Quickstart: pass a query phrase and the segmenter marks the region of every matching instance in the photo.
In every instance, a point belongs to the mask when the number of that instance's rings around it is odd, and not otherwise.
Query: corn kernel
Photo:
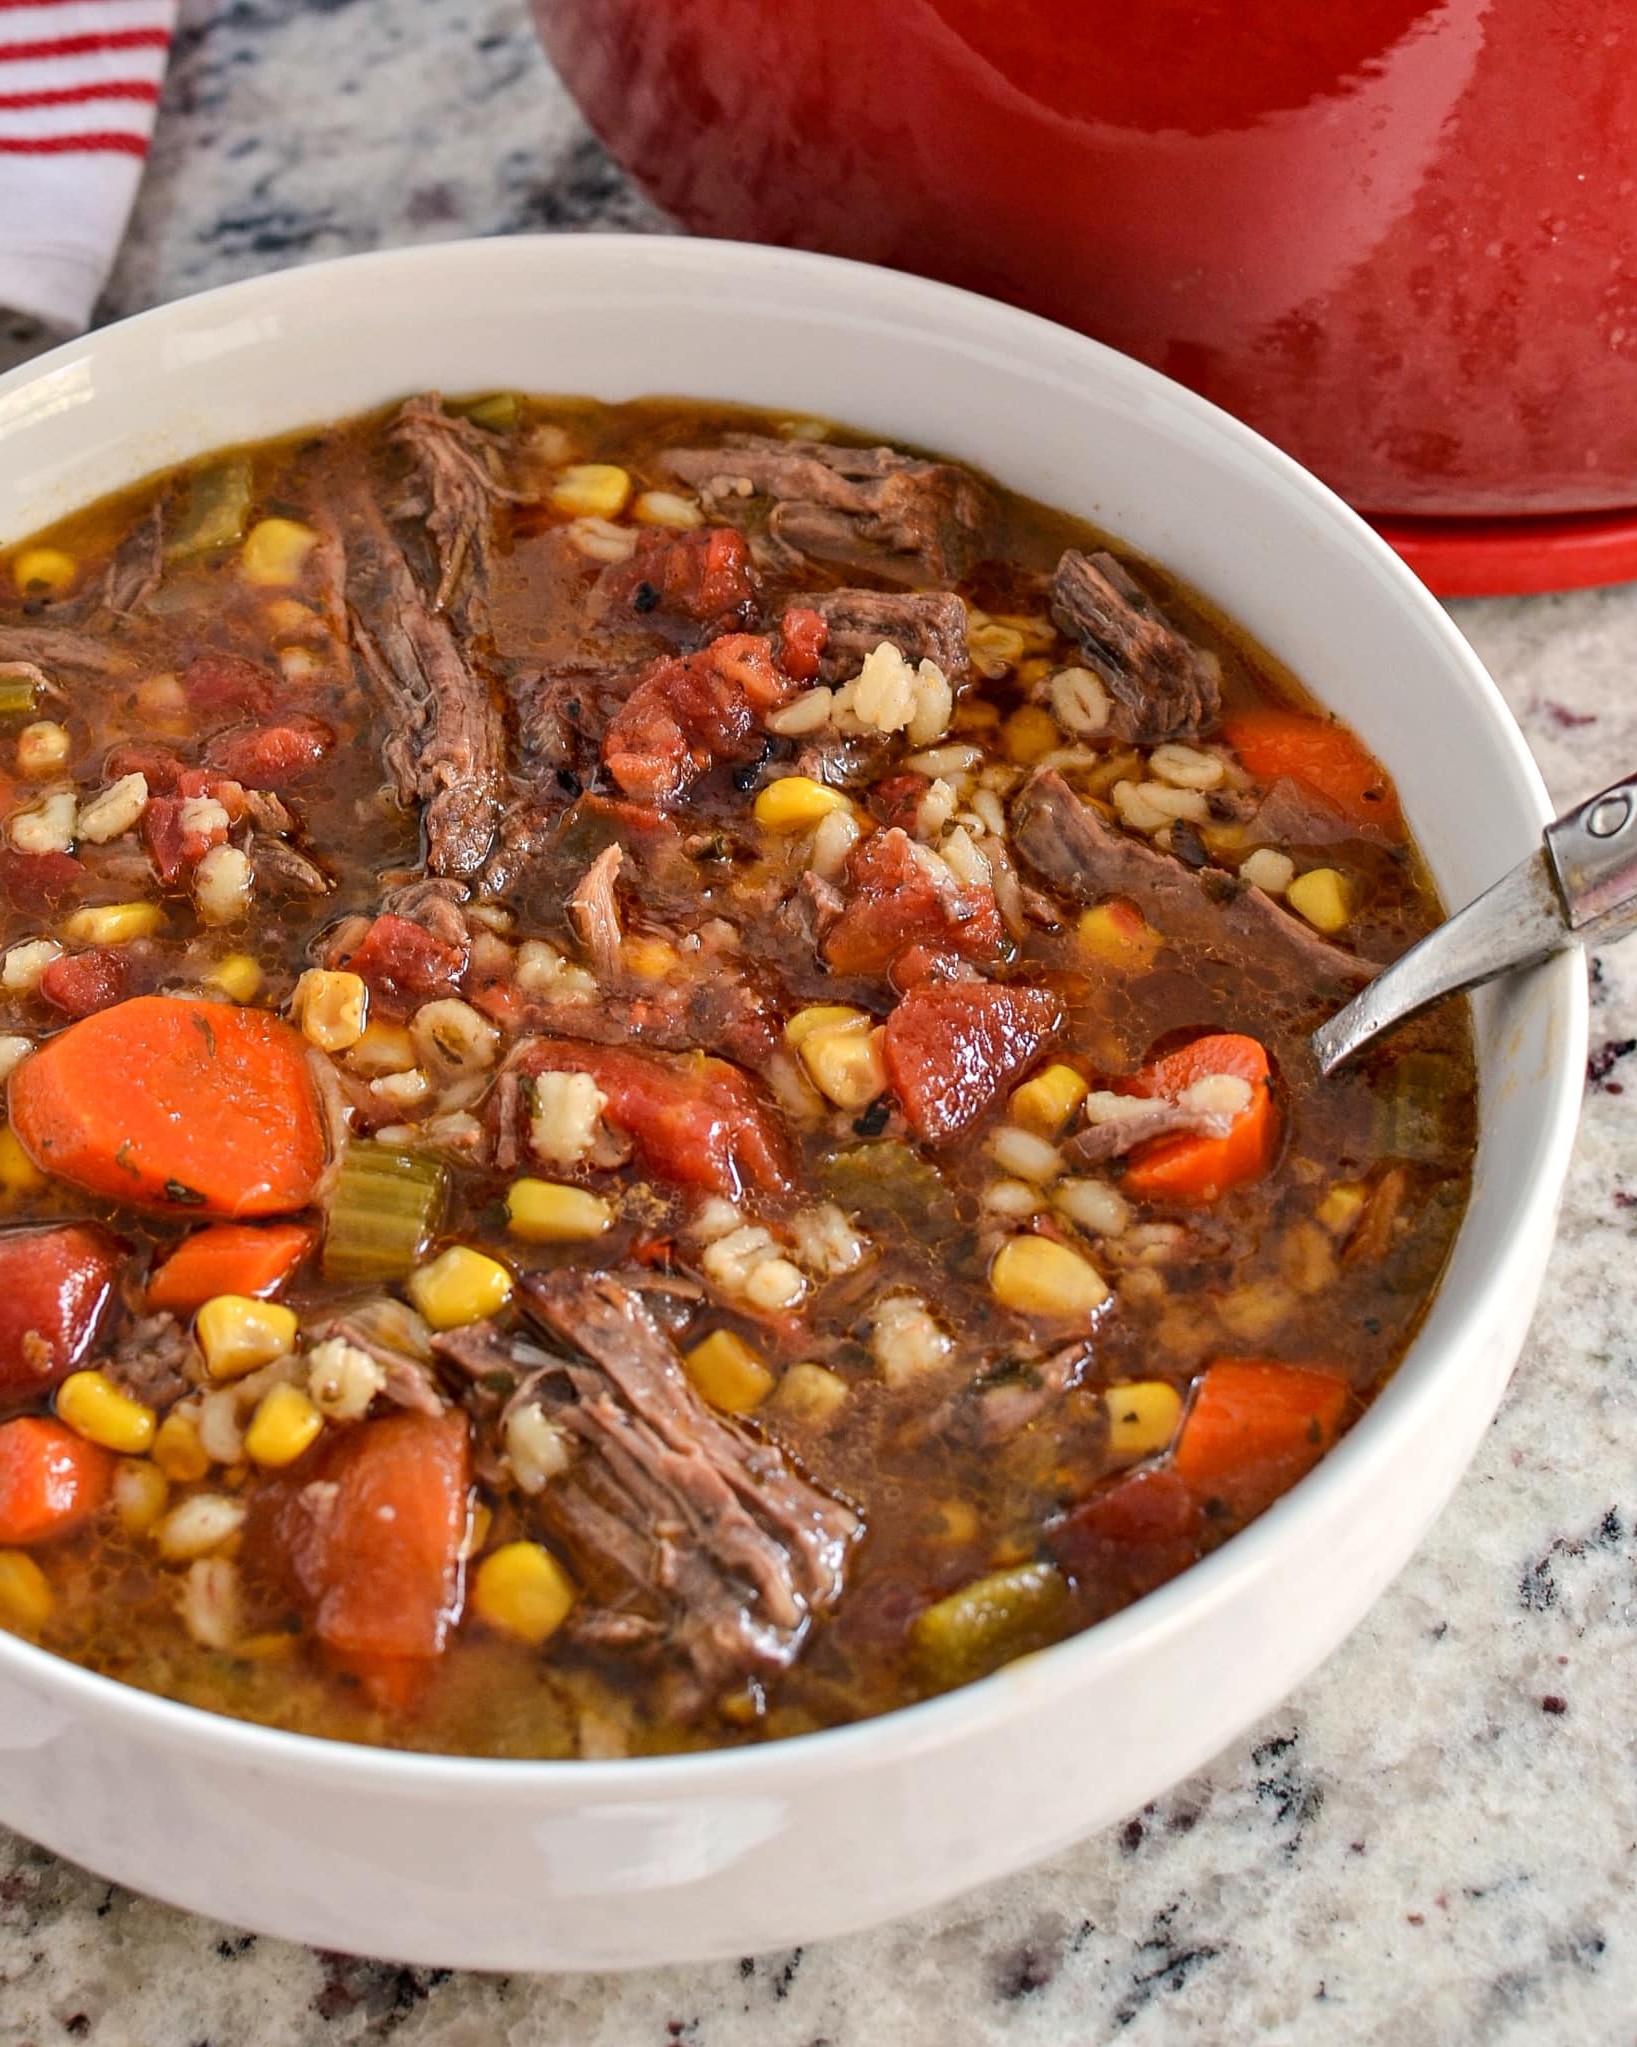
[[[1348,885],[1344,876],[1334,868],[1316,868],[1297,876],[1286,888],[1286,902],[1321,933],[1332,935],[1345,929],[1351,914]]]
[[[623,967],[636,978],[653,981],[662,980],[672,972],[678,964],[679,956],[674,946],[662,939],[638,935],[625,940],[621,948],[620,956]]]
[[[135,1455],[148,1449],[154,1438],[157,1420],[153,1409],[129,1397],[100,1370],[75,1371],[61,1382],[56,1391],[55,1406],[59,1418],[84,1439],[125,1455]]]
[[[471,1596],[473,1610],[489,1627],[536,1647],[545,1642],[562,1624],[574,1606],[575,1587],[557,1560],[541,1544],[516,1540],[493,1551],[482,1559],[474,1572]]]
[[[190,1416],[172,1411],[159,1424],[151,1452],[152,1462],[164,1478],[179,1483],[191,1483],[203,1477],[209,1469],[211,1461],[203,1446],[197,1426]]]
[[[294,1384],[275,1385],[258,1404],[244,1436],[244,1450],[253,1462],[264,1467],[278,1468],[292,1463],[311,1445],[324,1428],[323,1416],[308,1395]]]
[[[961,1545],[974,1541],[979,1531],[979,1517],[974,1507],[965,1499],[951,1498],[935,1502],[928,1510],[928,1532],[934,1540],[942,1544]]]
[[[1115,898],[1086,910],[1078,921],[1077,932],[1082,949],[1100,963],[1126,971],[1145,971],[1165,941],[1132,906]]]
[[[164,1474],[149,1458],[131,1457],[122,1460],[116,1469],[112,1484],[112,1499],[120,1525],[129,1535],[146,1534],[157,1522],[168,1504],[169,1486]]]
[[[37,1631],[45,1626],[53,1611],[54,1599],[49,1583],[37,1562],[22,1550],[0,1551],[0,1625],[13,1630]]]
[[[843,792],[804,775],[790,775],[769,783],[756,796],[753,807],[755,819],[764,829],[777,832],[799,832],[815,826],[825,815],[848,807],[848,798]]]
[[[40,1192],[47,1184],[46,1176],[35,1166],[9,1125],[0,1126],[0,1188],[10,1195],[22,1195]]]
[[[989,1272],[990,1289],[1000,1304],[1025,1314],[1080,1319],[1091,1315],[1108,1298],[1108,1289],[1100,1273],[1089,1261],[1060,1243],[1036,1234],[1009,1238],[994,1255]]]
[[[813,1426],[826,1426],[845,1404],[849,1394],[848,1384],[840,1376],[815,1363],[803,1361],[791,1366],[780,1379],[769,1404],[778,1412]]]
[[[297,1316],[288,1306],[225,1293],[206,1301],[197,1312],[194,1331],[211,1377],[220,1381],[240,1378],[294,1350],[298,1326]]]
[[[798,1055],[814,1084],[831,1103],[852,1114],[863,1110],[886,1090],[888,1082],[883,1050],[884,1031],[845,1024],[810,1032],[802,1039]]]
[[[790,1050],[798,1050],[806,1037],[815,1031],[848,1025],[867,1028],[872,1020],[864,1011],[841,1005],[812,1005],[793,1014],[782,1027],[785,1041]]]
[[[226,955],[215,963],[206,976],[207,985],[217,988],[232,1001],[239,1004],[247,1004],[253,1000],[262,987],[263,975],[259,962],[249,953],[237,952]]]
[[[301,523],[278,517],[270,517],[260,521],[251,528],[244,541],[240,557],[240,570],[246,581],[262,587],[290,586],[299,582],[308,556],[318,541],[317,532]]]
[[[1061,1063],[1054,1063],[1013,1091],[1009,1103],[1009,1114],[1013,1122],[1035,1135],[1054,1141],[1063,1133],[1088,1092],[1087,1082],[1073,1068]]]
[[[468,1510],[467,1527],[461,1546],[461,1554],[464,1561],[481,1552],[488,1540],[494,1518],[494,1511],[485,1501],[479,1499],[473,1501]]]
[[[611,464],[587,463],[571,465],[560,472],[551,490],[552,503],[560,510],[575,518],[616,519],[627,503],[631,493],[631,478],[623,468]]]
[[[555,1243],[589,1241],[603,1234],[611,1225],[614,1211],[604,1198],[585,1189],[532,1178],[514,1180],[506,1195],[509,1228],[513,1234],[529,1242]]]
[[[1176,1388],[1163,1381],[1129,1382],[1108,1388],[1104,1394],[1110,1451],[1118,1455],[1137,1458],[1158,1454],[1172,1442],[1181,1415],[1182,1399]]]
[[[13,580],[18,591],[24,595],[37,594],[42,590],[54,596],[63,594],[73,585],[78,573],[78,565],[73,556],[60,549],[48,547],[30,547],[14,557],[12,565]]]
[[[683,1355],[683,1363],[688,1375],[703,1398],[722,1411],[734,1414],[748,1413],[759,1407],[773,1389],[775,1380],[760,1357],[732,1331],[717,1330]]]
[[[112,946],[153,935],[162,925],[163,913],[157,903],[131,902],[83,908],[69,917],[64,926],[65,936],[73,943],[100,946]]]
[[[1032,765],[1057,748],[1060,742],[1059,729],[1048,711],[1042,706],[1025,704],[1012,713],[1003,726],[1002,739],[1008,759],[1020,765]]]
[[[365,1033],[368,1004],[368,988],[359,975],[339,970],[309,969],[301,975],[293,995],[293,1007],[304,1036],[317,1048],[326,1051],[340,1051],[356,1046]]]
[[[349,1049],[346,1062],[350,1070],[370,1079],[413,1070],[418,1062],[418,1054],[407,1026],[371,1018],[357,1043]]]
[[[513,1283],[510,1271],[496,1260],[465,1245],[452,1245],[431,1262],[411,1274],[405,1286],[413,1305],[436,1330],[450,1329],[481,1320],[500,1311],[510,1298]]]
[[[1364,1207],[1368,1191],[1362,1182],[1340,1182],[1331,1187],[1316,1211],[1317,1221],[1332,1234],[1341,1235],[1350,1228]]]

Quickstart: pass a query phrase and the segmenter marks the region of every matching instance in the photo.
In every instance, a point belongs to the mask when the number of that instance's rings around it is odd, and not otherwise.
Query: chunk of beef
[[[793,602],[818,614],[828,629],[819,669],[820,678],[831,683],[856,676],[866,656],[884,641],[893,644],[911,664],[928,658],[951,680],[963,675],[968,667],[966,605],[951,591],[891,592],[849,588],[801,596]]]
[[[161,498],[148,517],[139,523],[120,543],[105,568],[98,597],[100,608],[117,619],[125,618],[139,610],[161,581],[164,567],[164,506]]]
[[[520,1288],[526,1312],[577,1357],[563,1365],[553,1415],[580,1451],[568,1469],[541,1494],[541,1511],[599,1606],[661,1623],[666,1644],[692,1669],[700,1704],[793,1662],[815,1615],[834,1605],[842,1590],[847,1550],[862,1530],[857,1512],[804,1478],[782,1451],[743,1425],[713,1414],[694,1391],[671,1344],[637,1294],[604,1275],[565,1270],[531,1275]]]
[[[1071,548],[1062,555],[1052,581],[1051,613],[1060,630],[1077,642],[1085,659],[1104,680],[1114,701],[1109,726],[1114,736],[1140,744],[1198,737],[1216,723],[1221,709],[1219,668],[1216,657],[1193,643],[1168,622],[1152,597],[1106,551],[1089,556]]]
[[[99,637],[62,627],[0,623],[0,664],[25,663],[42,669],[54,676],[61,671],[113,676],[127,672],[135,665],[131,657]]]
[[[461,906],[466,898],[465,886],[450,878],[417,876],[388,889],[380,899],[380,913],[393,915],[418,925],[448,948],[464,953],[467,943],[467,929]]]
[[[675,801],[717,763],[741,763],[759,758],[764,746],[763,719],[787,701],[794,685],[774,666],[770,642],[762,636],[735,633],[688,657],[662,657],[638,682],[609,725],[603,740],[603,761],[617,785],[629,798],[663,807]]]
[[[332,887],[331,879],[318,864],[282,837],[253,833],[247,841],[247,849],[258,888],[267,893],[315,897],[326,895]]]
[[[1081,1339],[1040,1360],[1008,1356],[942,1404],[916,1430],[926,1440],[948,1441],[963,1438],[987,1445],[1005,1443],[1052,1409],[1083,1377],[1095,1358],[1092,1346]]]
[[[1184,1135],[1220,1139],[1228,1137],[1240,1111],[1199,1106],[1181,1099],[1122,1097],[1124,1107],[1086,1125],[1062,1146],[1067,1156],[1077,1165],[1099,1164],[1124,1155],[1153,1140]]]
[[[1333,946],[1262,892],[1217,869],[1194,870],[1110,826],[1076,796],[1056,770],[1036,770],[1016,800],[1012,812],[1013,847],[1046,882],[1073,902],[1090,905],[1115,895],[1133,900],[1161,933],[1186,940],[1208,953],[1224,951],[1224,941],[1274,962],[1319,994],[1355,989],[1375,976],[1377,965]]]
[[[186,1329],[173,1314],[159,1313],[140,1318],[124,1330],[99,1368],[126,1394],[146,1406],[162,1411],[190,1391],[189,1370],[195,1359],[194,1347]]]
[[[425,394],[406,401],[389,430],[389,437],[409,450],[430,504],[424,524],[437,549],[441,571],[433,608],[444,612],[468,576],[481,584],[489,573],[495,504],[517,498],[500,480],[497,442],[469,421],[445,411],[437,394]]]
[[[591,960],[599,983],[610,988],[620,975],[622,937],[615,885],[624,858],[623,849],[614,843],[599,854],[577,884],[565,907],[571,927]]]
[[[954,581],[983,553],[992,506],[990,494],[977,477],[956,465],[908,457],[889,447],[860,448],[734,432],[713,448],[671,450],[666,459],[673,472],[696,485],[707,505],[724,518],[747,512],[756,498],[773,499],[766,532],[789,562],[804,556],[860,561],[881,572],[919,584]]]
[[[428,607],[403,556],[368,497],[359,492],[347,508],[348,590],[354,643],[381,702],[385,732],[382,753],[402,803],[423,803],[428,866],[434,874],[466,876],[476,873],[487,855],[501,809],[505,751],[502,710],[486,684],[468,663],[446,619]]]

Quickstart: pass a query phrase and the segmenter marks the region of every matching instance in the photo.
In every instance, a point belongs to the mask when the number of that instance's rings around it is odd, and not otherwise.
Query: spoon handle
[[[1637,776],[1611,786],[1564,815],[1546,829],[1542,845],[1493,886],[1405,953],[1314,1033],[1310,1042],[1320,1073],[1330,1074],[1363,1045],[1439,1000],[1588,942],[1616,940],[1637,925]]]

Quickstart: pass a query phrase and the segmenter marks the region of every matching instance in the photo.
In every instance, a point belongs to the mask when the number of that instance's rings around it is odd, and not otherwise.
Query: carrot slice
[[[1250,1358],[1212,1359],[1196,1387],[1173,1455],[1173,1466],[1202,1502],[1219,1502],[1235,1519],[1251,1519],[1310,1470],[1337,1436],[1350,1393],[1346,1381],[1324,1370]]]
[[[1222,1138],[1187,1135],[1157,1138],[1134,1151],[1121,1187],[1139,1198],[1192,1206],[1208,1204],[1233,1187],[1260,1176],[1272,1162],[1278,1133],[1267,1052],[1256,1040],[1239,1034],[1213,1034],[1199,1039],[1143,1069],[1126,1084],[1129,1092],[1146,1097],[1177,1097],[1198,1079],[1225,1074],[1245,1080],[1252,1087],[1251,1101]]]
[[[228,1217],[267,1215],[299,1209],[310,1202],[325,1161],[325,1139],[302,1039],[270,1013],[187,998],[136,997],[70,1025],[20,1065],[7,1082],[11,1128],[37,1166],[95,1194],[130,1204]]]
[[[316,1635],[346,1668],[391,1670],[403,1660],[420,1661],[440,1654],[460,1604],[460,1551],[466,1528],[470,1461],[467,1418],[453,1408],[438,1417],[409,1412],[330,1434],[283,1479],[263,1488],[252,1510],[244,1554],[270,1567],[310,1610]]]
[[[1223,723],[1224,736],[1251,774],[1266,784],[1288,775],[1324,797],[1354,823],[1396,830],[1402,822],[1398,798],[1390,777],[1346,727],[1322,718],[1269,706],[1232,714]]]
[[[150,1278],[147,1290],[147,1307],[186,1315],[216,1295],[227,1293],[262,1299],[273,1295],[316,1246],[317,1229],[300,1223],[276,1223],[267,1225],[219,1224],[206,1227],[183,1240]]]
[[[107,1496],[116,1462],[112,1454],[43,1416],[25,1416],[0,1425],[0,1545],[24,1546],[67,1533],[95,1512]]]

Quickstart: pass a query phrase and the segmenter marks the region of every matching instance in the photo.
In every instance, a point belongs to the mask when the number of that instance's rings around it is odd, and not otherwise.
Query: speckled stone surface
[[[1372,2047],[1621,2042],[1637,2039],[1637,1779],[1632,1702],[1637,1666],[1637,1350],[1632,1337],[1637,1155],[1630,1142],[1637,1063],[1637,949],[1596,961],[1588,1107],[1543,1305],[1508,1401],[1465,1484],[1420,1554],[1345,1648],[1261,1729],[1155,1807],[1054,1862],[907,1924],[816,1949],[631,1977],[478,1979],[350,1962],[244,1936],[129,1895],[0,1834],[0,2047],[327,2047],[389,2039],[413,2047],[964,2047],[968,2044],[1362,2042]],[[135,229],[107,296],[112,314],[280,264],[389,243],[481,232],[661,224],[588,139],[535,49],[517,0],[231,0],[189,12]],[[1637,589],[1458,608],[1564,801],[1637,762]]]

